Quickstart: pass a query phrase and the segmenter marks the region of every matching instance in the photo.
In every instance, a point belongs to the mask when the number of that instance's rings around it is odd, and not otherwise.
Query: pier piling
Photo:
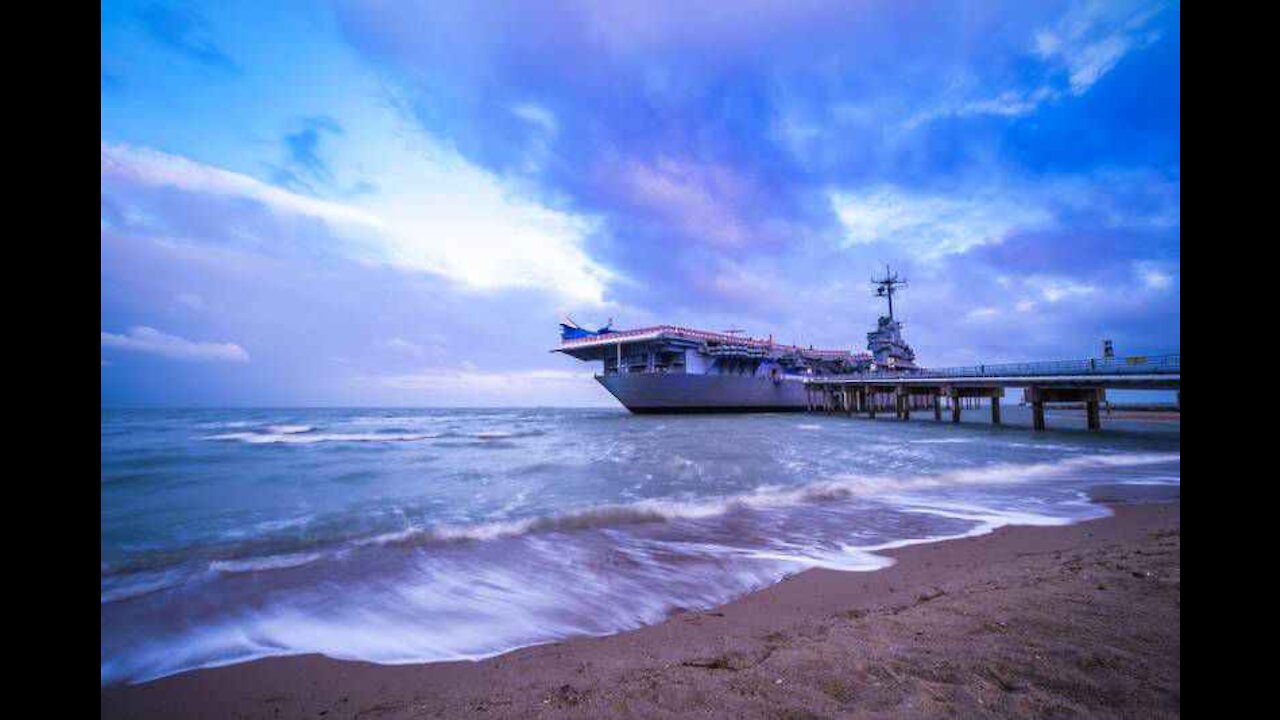
[[[1038,430],[1045,430],[1045,404],[1052,402],[1083,403],[1086,413],[1086,427],[1091,431],[1101,430],[1100,407],[1105,400],[1105,389],[1098,387],[1057,387],[1029,386],[1024,393],[1024,400],[1032,404],[1033,414],[1033,429]]]
[[[1084,408],[1087,428],[1091,431],[1101,430],[1101,409],[1106,400],[1106,388],[1115,388],[1175,391],[1180,409],[1180,384],[1179,355],[1130,358],[1123,363],[1109,363],[1105,366],[1096,361],[1040,363],[946,369],[905,373],[873,373],[861,375],[828,376],[806,380],[806,402],[809,409],[833,413],[841,411],[850,416],[864,412],[873,420],[878,412],[892,410],[897,418],[909,421],[911,411],[933,409],[934,421],[941,422],[944,402],[950,409],[952,423],[960,423],[964,409],[981,409],[984,399],[990,403],[991,424],[1002,425],[1001,401],[1007,388],[1023,388],[1023,401],[1031,407],[1033,429],[1040,432],[1046,429],[1046,405],[1050,403],[1072,403]]]

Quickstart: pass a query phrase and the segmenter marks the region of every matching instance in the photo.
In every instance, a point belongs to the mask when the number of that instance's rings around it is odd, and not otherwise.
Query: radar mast
[[[891,272],[890,267],[886,264],[885,273],[883,277],[878,279],[873,277],[871,281],[872,285],[876,287],[876,296],[881,297],[886,297],[888,302],[889,315],[888,316],[891,321],[894,317],[893,310],[893,297],[898,286],[906,286],[908,281],[904,278],[900,278],[898,274]]]

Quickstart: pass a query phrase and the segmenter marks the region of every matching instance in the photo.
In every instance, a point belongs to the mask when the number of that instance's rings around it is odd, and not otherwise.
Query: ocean
[[[1009,427],[987,427],[984,410],[966,413],[966,424],[801,414],[634,416],[621,409],[491,409],[103,410],[101,431],[101,683],[139,682],[187,670],[270,656],[309,653],[386,663],[472,659],[573,636],[609,634],[660,621],[672,612],[716,606],[811,567],[869,572],[892,563],[883,550],[910,544],[984,533],[1008,524],[1056,525],[1104,516],[1107,508],[1089,502],[1085,490],[1096,484],[1178,485],[1181,477],[1178,425],[1108,423],[1103,434],[1061,430],[1038,434],[1018,425],[1020,408],[1005,407]]]

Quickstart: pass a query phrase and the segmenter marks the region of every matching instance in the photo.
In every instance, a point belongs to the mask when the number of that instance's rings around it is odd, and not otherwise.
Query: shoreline
[[[1180,691],[1180,508],[1178,487],[1100,485],[1090,495],[1112,509],[1112,516],[1066,526],[1008,526],[987,534],[884,551],[896,564],[870,573],[811,569],[709,611],[674,612],[663,622],[616,635],[574,638],[515,650],[483,660],[385,666],[309,655],[277,657],[189,671],[135,685],[101,688],[101,717],[524,717],[675,716],[726,717],[790,714],[797,717],[959,714],[997,716],[1053,713],[1178,715]]]

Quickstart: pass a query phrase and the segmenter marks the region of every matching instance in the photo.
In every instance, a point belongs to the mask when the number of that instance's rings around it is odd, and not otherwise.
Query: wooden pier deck
[[[1176,391],[1180,410],[1180,354],[1053,362],[984,365],[899,372],[883,371],[858,375],[816,376],[805,379],[809,410],[833,413],[864,414],[874,419],[878,411],[892,410],[897,418],[907,420],[913,409],[932,410],[935,420],[942,421],[942,402],[945,397],[954,424],[960,422],[962,406],[979,404],[985,397],[990,403],[992,424],[1001,424],[1000,402],[1007,388],[1023,388],[1025,401],[1032,406],[1034,430],[1045,430],[1045,405],[1049,403],[1084,403],[1089,430],[1101,430],[1101,408],[1107,389],[1171,390]]]

